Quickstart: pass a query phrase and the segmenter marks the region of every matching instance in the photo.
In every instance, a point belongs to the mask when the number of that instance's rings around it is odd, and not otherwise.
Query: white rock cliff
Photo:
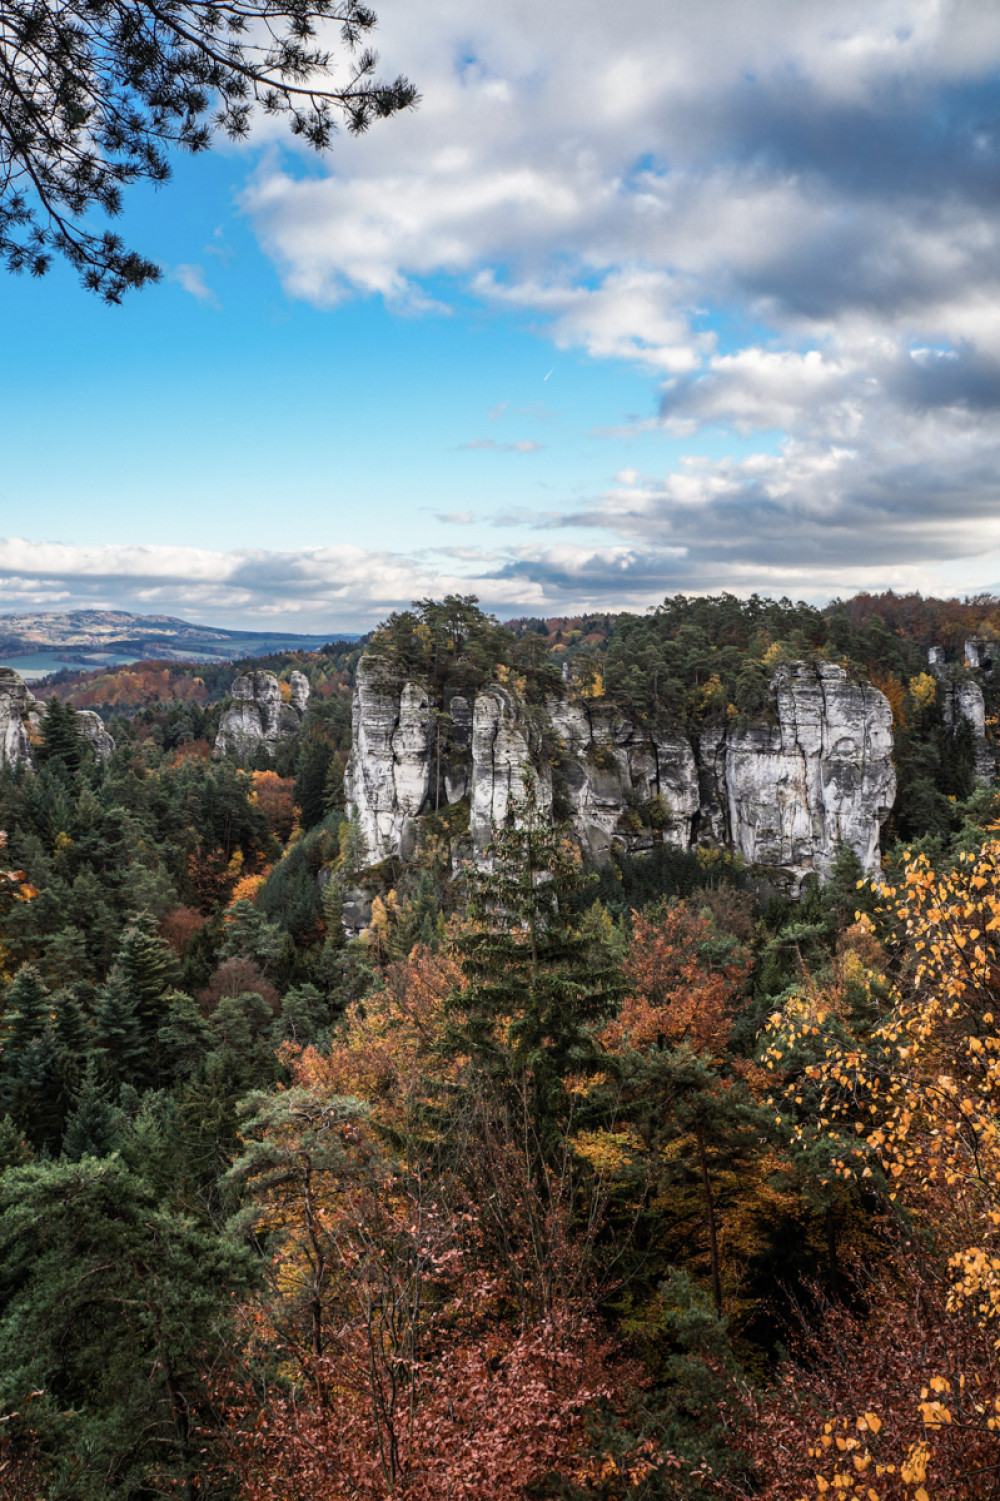
[[[218,758],[231,752],[243,761],[261,745],[272,757],[277,745],[298,735],[309,696],[309,682],[301,672],[293,671],[289,678],[290,699],[286,702],[278,678],[272,672],[257,670],[236,676],[230,691],[231,702],[221,720],[215,743],[215,753]]]
[[[12,669],[0,666],[0,764],[33,766],[32,737],[38,733],[44,712],[44,704],[34,698],[23,679]],[[107,759],[115,749],[115,743],[98,714],[90,710],[77,710],[77,722],[81,736],[91,747],[99,760]]]
[[[370,860],[413,857],[419,815],[468,796],[471,844],[477,860],[485,860],[494,829],[506,819],[511,801],[523,798],[526,776],[533,775],[539,806],[567,814],[582,847],[595,864],[607,859],[613,843],[633,851],[651,848],[657,838],[683,849],[711,843],[739,853],[748,863],[773,869],[794,892],[810,874],[827,879],[842,845],[852,848],[869,874],[878,871],[880,826],[890,811],[895,796],[890,705],[873,685],[851,681],[843,668],[827,663],[794,663],[778,669],[772,684],[774,716],[750,727],[706,726],[697,737],[646,731],[602,701],[552,700],[545,711],[526,711],[503,685],[491,684],[477,695],[470,714],[465,699],[452,699],[449,714],[435,717],[422,686],[395,683],[380,663],[361,661],[354,700],[352,749],[345,779],[348,808],[356,810]]]

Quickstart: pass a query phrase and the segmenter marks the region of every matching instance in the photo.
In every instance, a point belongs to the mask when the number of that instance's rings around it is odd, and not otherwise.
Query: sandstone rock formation
[[[776,696],[777,724],[751,728],[726,739],[726,778],[730,840],[748,863],[788,870],[796,886],[811,871],[823,879],[830,875],[841,845],[851,847],[868,874],[879,870],[879,826],[891,810],[897,786],[891,756],[893,743],[891,709],[885,696],[871,685],[851,681],[842,667],[823,662],[790,664],[779,668],[772,686]]]
[[[954,669],[945,662],[943,648],[931,647],[928,652],[928,661],[931,671],[943,687],[943,715],[946,726],[951,730],[964,721],[971,728],[975,754],[975,776],[991,785],[996,779],[996,755],[986,733],[985,699],[981,688],[974,679],[957,677]],[[965,666],[989,675],[992,669],[992,643],[974,637],[964,643]]]
[[[944,683],[943,713],[946,726],[953,728],[963,721],[967,723],[971,729],[975,751],[975,772],[977,779],[993,784],[996,773],[996,759],[986,735],[984,695],[978,684],[971,680],[959,681],[949,680]]]
[[[115,749],[115,741],[106,728],[99,714],[91,710],[77,710],[77,722],[82,737],[91,747],[97,759],[102,760],[108,759]]]
[[[231,752],[241,760],[248,758],[261,745],[271,756],[279,744],[296,736],[300,730],[310,691],[308,681],[299,671],[292,672],[289,682],[291,696],[286,703],[278,678],[272,672],[257,670],[239,675],[232,684],[230,704],[222,718],[215,744],[215,754],[219,757]]]
[[[425,689],[413,682],[396,683],[380,662],[362,660],[355,691],[352,750],[344,783],[349,809],[356,809],[370,859],[412,858],[421,814],[468,796],[472,851],[483,862],[495,827],[505,821],[512,800],[521,799],[530,773],[541,809],[568,817],[585,852],[597,864],[606,859],[613,843],[633,851],[651,848],[657,838],[683,849],[708,843],[740,853],[749,863],[768,867],[794,891],[810,873],[826,879],[843,844],[854,850],[869,874],[879,870],[879,828],[895,796],[890,706],[872,685],[852,682],[843,668],[827,663],[796,663],[779,668],[772,683],[773,716],[745,728],[710,723],[693,737],[636,726],[606,702],[552,698],[545,710],[527,710],[499,683],[482,689],[472,707],[455,697],[447,715],[434,716]]]
[[[33,766],[32,737],[38,732],[44,712],[44,704],[36,700],[19,674],[11,668],[0,667],[0,764]],[[99,761],[108,758],[115,750],[115,743],[98,714],[89,710],[77,710],[77,722],[82,738],[90,745]]]
[[[427,692],[417,684],[406,682],[401,687],[390,682],[377,662],[363,660],[359,665],[353,704],[352,750],[345,776],[345,795],[349,807],[356,806],[370,859],[375,861],[394,853],[408,859],[415,835],[412,825],[427,799],[431,776],[432,717]]]
[[[992,672],[993,660],[996,653],[996,643],[985,638],[977,637],[965,641],[964,646],[965,663],[970,668],[984,672],[988,675]]]
[[[24,763],[31,766],[30,730],[33,723],[40,715],[41,707],[30,692],[23,680],[14,670],[0,666],[0,764],[18,765]]]

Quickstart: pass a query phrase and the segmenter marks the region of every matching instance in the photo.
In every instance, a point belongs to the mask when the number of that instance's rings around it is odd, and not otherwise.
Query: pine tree
[[[121,1132],[121,1117],[111,1104],[100,1082],[96,1059],[92,1057],[89,1061],[74,1107],[68,1118],[63,1138],[62,1155],[71,1161],[78,1161],[87,1156],[97,1158],[108,1157],[119,1143]]]
[[[17,1070],[17,1058],[30,1046],[40,1038],[48,1023],[51,1003],[49,992],[34,965],[26,964],[21,966],[10,985],[4,998],[4,1012],[0,1035],[2,1054],[0,1061],[4,1076]]]
[[[104,1073],[118,1083],[132,1083],[142,1080],[147,1076],[149,1061],[148,1051],[138,1019],[136,1003],[120,973],[116,971],[112,974],[100,993],[96,1021],[95,1038],[97,1052],[102,1056]]]
[[[303,827],[308,830],[320,822],[326,814],[326,786],[333,755],[332,747],[322,735],[313,733],[303,740],[296,764],[295,801],[300,810]]]
[[[61,1053],[69,1060],[76,1058],[83,1060],[89,1051],[92,1040],[92,1032],[83,1008],[73,987],[66,987],[56,992],[52,1002],[54,1015],[54,1029],[56,1041]]]
[[[251,960],[266,972],[282,954],[283,936],[278,923],[269,921],[248,899],[240,899],[225,913],[225,934],[221,952],[223,958],[245,958]]]
[[[172,949],[156,934],[152,917],[143,913],[126,931],[116,957],[113,974],[120,981],[131,1007],[142,1051],[142,1064],[138,1083],[153,1087],[159,1083],[161,1074],[159,1032],[168,1018],[169,1000],[176,976],[176,961]]]
[[[48,699],[42,722],[39,758],[44,764],[53,768],[60,766],[71,774],[80,770],[83,754],[83,742],[76,713],[72,706],[54,695]]]
[[[0,1281],[5,1293],[4,1319],[0,1322],[0,1401],[6,1414],[22,1413],[26,1402],[46,1477],[30,1494],[71,1495],[83,1501],[117,1501],[154,1494],[205,1495],[197,1478],[211,1462],[199,1424],[209,1373],[224,1345],[231,1304],[252,1286],[257,1274],[252,1254],[238,1243],[176,1212],[118,1158],[86,1156],[75,1162],[38,1163],[11,1169],[0,1177]]]
[[[167,1020],[159,1031],[158,1038],[164,1065],[173,1079],[197,1076],[207,1056],[215,1046],[215,1039],[208,1023],[201,1014],[197,1004],[191,996],[179,991],[173,991],[169,999]]]
[[[459,944],[467,986],[451,997],[452,1037],[456,1050],[469,1052],[475,1065],[503,1088],[513,1084],[526,1093],[539,1140],[565,1118],[569,1106],[569,1080],[600,1066],[592,1030],[612,1012],[623,990],[620,970],[609,958],[596,957],[592,938],[573,926],[573,905],[583,883],[578,853],[566,830],[551,825],[539,809],[534,781],[528,779],[524,800],[512,803],[506,827],[496,830],[489,854],[491,868],[473,877],[469,912],[477,926]]]
[[[26,1165],[33,1159],[34,1153],[32,1148],[9,1114],[5,1114],[0,1119],[0,1176],[9,1168]]]

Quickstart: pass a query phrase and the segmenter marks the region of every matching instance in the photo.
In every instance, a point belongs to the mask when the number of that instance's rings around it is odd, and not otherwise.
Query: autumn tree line
[[[936,824],[891,830],[882,878],[870,883],[845,849],[830,882],[792,904],[719,852],[655,851],[592,873],[559,823],[540,818],[532,789],[496,837],[488,870],[453,872],[446,810],[428,818],[416,861],[364,871],[343,800],[347,692],[317,695],[299,743],[265,766],[212,760],[196,707],[170,700],[115,717],[116,754],[95,763],[58,695],[48,701],[32,771],[0,772],[0,973],[0,1495],[22,1501],[182,1496],[207,1501],[485,1501],[855,1497],[878,1501],[985,1498],[1000,1485],[1000,1179],[997,1172],[1000,873],[996,794],[973,783],[925,685],[922,646],[864,617],[839,647],[808,606],[678,601],[608,637],[564,621],[565,652],[530,621],[502,633],[469,600],[425,601],[385,623],[374,648],[443,698],[503,669],[530,706],[569,679],[574,692],[624,693],[630,673],[657,677],[656,713],[698,716],[735,702],[741,675],[809,649],[864,664],[868,631],[882,671],[898,677],[900,744],[940,800]],[[374,896],[370,929],[349,942],[340,919],[345,893],[361,878]]]

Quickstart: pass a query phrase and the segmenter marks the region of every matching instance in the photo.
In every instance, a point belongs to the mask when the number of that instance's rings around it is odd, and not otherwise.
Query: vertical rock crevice
[[[828,878],[842,845],[852,848],[869,874],[878,871],[880,824],[890,812],[895,793],[890,706],[879,690],[852,681],[836,664],[799,662],[780,666],[772,682],[776,720],[737,727],[730,722],[706,724],[692,736],[640,729],[609,704],[554,698],[548,705],[549,726],[561,749],[571,824],[588,859],[601,864],[614,845],[638,852],[660,838],[682,849],[709,843],[741,855],[749,865],[769,867],[795,892],[807,877]],[[349,803],[357,809],[371,860],[408,855],[414,820],[426,809],[433,749],[427,696],[416,684],[386,684],[362,662],[355,696],[353,741],[347,779]],[[539,807],[547,814],[553,803],[552,769],[547,759],[536,755],[524,710],[505,687],[491,683],[476,696],[469,718],[470,775],[449,785],[449,795],[469,787],[471,838],[476,858],[484,861],[494,828],[506,821],[512,800],[523,798],[527,774],[534,776]],[[470,711],[463,699],[459,719]]]

